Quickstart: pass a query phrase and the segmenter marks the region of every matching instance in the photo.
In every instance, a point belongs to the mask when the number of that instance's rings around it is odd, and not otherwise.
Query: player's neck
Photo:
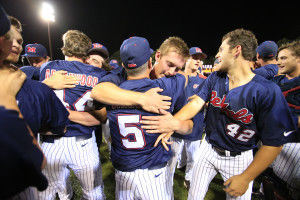
[[[229,80],[229,89],[232,89],[239,86],[244,85],[251,81],[252,79],[255,75],[251,70],[250,66],[250,62],[243,60],[237,59],[232,66],[228,71],[227,73]]]
[[[147,73],[135,76],[128,76],[127,79],[130,80],[137,80],[147,78],[149,78],[149,74],[150,73],[146,74]]]
[[[84,60],[80,58],[72,56],[72,57],[65,56],[65,60],[68,61],[76,61],[84,63]]]
[[[197,76],[197,70],[193,70],[188,68],[185,69],[185,74],[189,76]]]

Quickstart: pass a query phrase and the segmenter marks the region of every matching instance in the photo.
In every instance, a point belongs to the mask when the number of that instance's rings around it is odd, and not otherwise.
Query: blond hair
[[[161,45],[158,50],[159,51],[161,52],[161,56],[165,55],[170,52],[175,52],[182,56],[186,59],[190,58],[189,57],[189,49],[187,45],[184,41],[184,40],[178,37],[173,36],[168,38],[161,44]]]

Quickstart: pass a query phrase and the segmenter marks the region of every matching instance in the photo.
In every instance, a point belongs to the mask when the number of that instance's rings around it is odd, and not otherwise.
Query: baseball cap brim
[[[106,59],[107,57],[108,59],[109,55],[108,51],[104,50],[106,49],[100,48],[95,48],[88,50],[88,54],[90,54],[94,53],[99,54]]]

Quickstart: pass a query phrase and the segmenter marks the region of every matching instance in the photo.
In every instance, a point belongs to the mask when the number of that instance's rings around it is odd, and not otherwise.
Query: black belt
[[[62,138],[62,136],[46,135],[42,135],[41,140],[43,142],[50,143],[54,143],[55,140]],[[88,134],[90,135],[73,136],[74,138],[75,136],[76,142],[86,140],[91,138],[92,136],[92,134]]]
[[[218,148],[219,147],[212,146],[212,147],[215,151],[216,152],[221,156],[228,156],[226,155],[226,151],[230,152],[229,153],[229,156],[236,157],[234,156],[241,155],[241,152],[234,152],[222,149]]]

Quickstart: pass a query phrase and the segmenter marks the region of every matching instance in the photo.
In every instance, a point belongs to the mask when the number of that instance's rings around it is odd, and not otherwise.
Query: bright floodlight
[[[53,22],[55,21],[54,10],[52,6],[53,5],[48,4],[50,3],[44,2],[43,1],[41,13],[41,17],[45,20],[49,22]]]

